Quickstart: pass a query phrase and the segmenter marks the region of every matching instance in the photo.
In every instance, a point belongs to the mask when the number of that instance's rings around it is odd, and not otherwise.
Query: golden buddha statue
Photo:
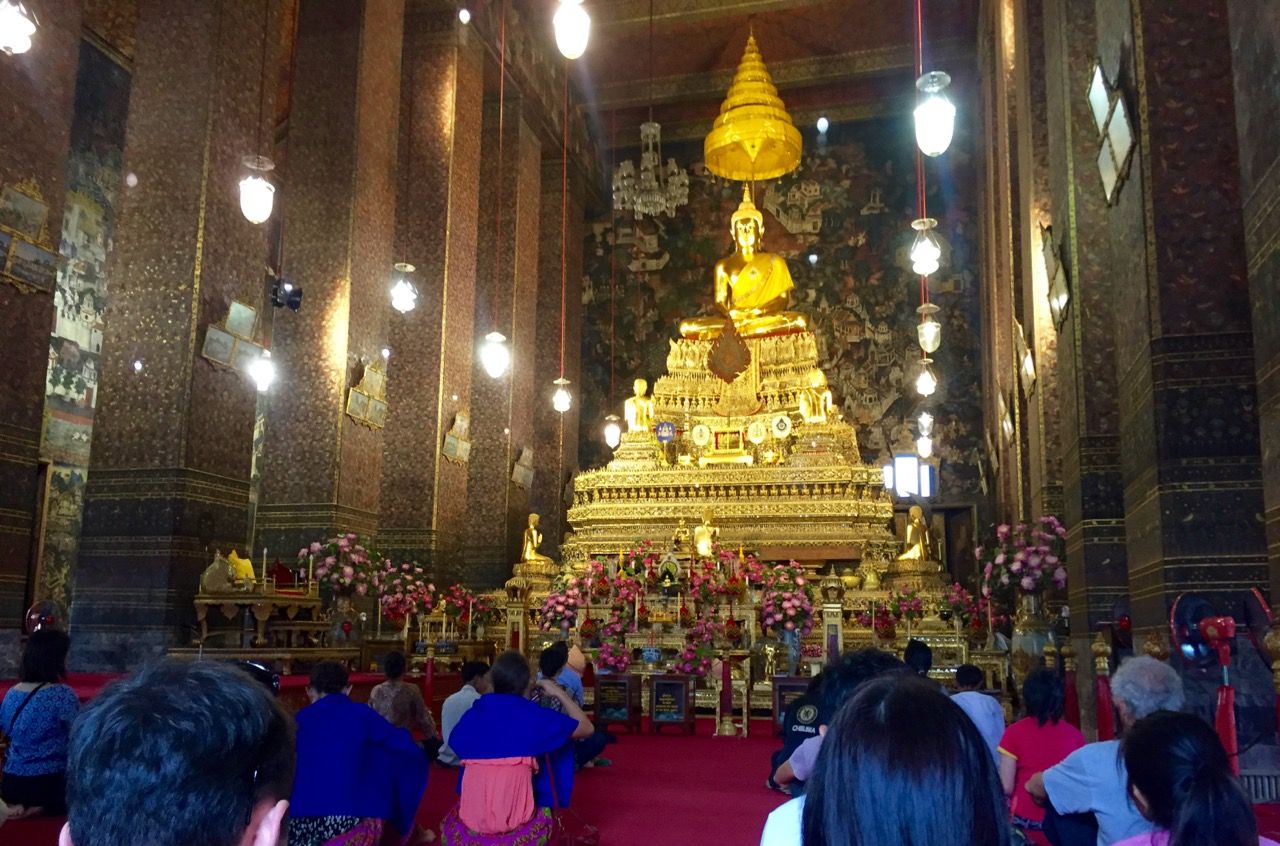
[[[903,553],[897,557],[897,561],[933,561],[933,556],[930,549],[929,530],[923,519],[923,512],[920,506],[914,504],[909,510],[909,517],[906,529],[906,547]]]
[[[828,416],[833,407],[832,393],[827,386],[825,375],[819,370],[814,370],[809,374],[807,387],[799,393],[799,409],[804,422],[824,424],[828,422]]]
[[[720,530],[711,524],[713,513],[709,508],[703,514],[702,523],[694,528],[692,532],[695,552],[699,559],[711,559],[714,554],[714,545]]]
[[[765,335],[807,328],[808,320],[803,314],[786,310],[794,284],[786,263],[780,256],[762,251],[763,217],[752,201],[748,185],[744,185],[744,198],[731,218],[730,231],[736,243],[735,253],[717,262],[714,272],[715,304],[730,319],[737,333],[745,337]],[[725,321],[721,315],[686,319],[680,323],[681,336],[693,339],[714,339],[722,333]]]
[[[538,529],[540,517],[535,513],[529,513],[528,518],[528,524],[523,534],[521,558],[522,563],[554,564],[554,560],[539,553],[538,548],[542,540],[542,534]]]
[[[634,381],[634,396],[626,400],[624,404],[624,414],[627,425],[627,431],[632,432],[641,431],[645,432],[652,431],[654,426],[655,408],[653,398],[647,395],[648,387],[646,380],[641,378]]]

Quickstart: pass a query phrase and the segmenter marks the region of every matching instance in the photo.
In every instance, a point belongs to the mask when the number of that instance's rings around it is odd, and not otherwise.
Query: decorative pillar
[[[536,330],[537,345],[533,383],[533,442],[535,470],[530,500],[531,510],[542,515],[541,526],[545,530],[544,553],[559,560],[559,546],[568,527],[565,490],[578,465],[578,434],[583,385],[580,372],[582,247],[584,234],[584,181],[574,162],[572,149],[565,191],[561,158],[543,159],[539,265],[538,278]],[[573,400],[570,410],[562,414],[552,408],[553,380],[560,374],[561,292],[562,254],[565,262],[564,371]],[[563,202],[568,224],[562,253],[561,215]]]
[[[1243,0],[1229,0],[1230,32],[1244,217],[1245,245],[1248,267],[1255,358],[1269,570],[1272,602],[1280,598],[1280,249],[1280,149],[1276,144],[1275,124],[1280,118],[1275,82],[1280,76],[1280,35],[1276,28],[1275,7]]]
[[[50,331],[54,325],[53,295],[58,242],[63,213],[67,162],[81,34],[81,4],[42,2],[28,4],[40,18],[40,27],[28,53],[0,57],[0,106],[5,116],[4,142],[0,146],[0,190],[9,198],[13,190],[27,195],[32,216],[21,221],[2,216],[0,222],[24,233],[17,240],[47,256],[47,267],[28,267],[20,283],[8,275],[0,278],[0,334],[5,344],[5,388],[0,393],[0,632],[0,669],[16,665],[18,628],[31,598],[43,493],[48,468],[39,459]],[[6,236],[5,245],[11,246],[12,236]]]
[[[456,426],[461,440],[471,439],[458,416],[469,413],[474,351],[474,307],[483,92],[483,64],[480,46],[452,7],[442,8],[425,0],[411,0],[406,7],[402,68],[396,232],[397,260],[414,264],[419,295],[415,310],[390,317],[391,374],[388,380],[389,417],[382,436],[384,445],[379,543],[383,551],[424,563],[438,583],[459,579],[461,534],[466,526],[468,468],[464,461],[442,456],[446,434]]]
[[[1226,0],[1183,6],[1132,0],[1098,6],[1098,55],[1131,118],[1134,156],[1128,180],[1120,185],[1103,224],[1114,234],[1108,272],[1113,279],[1117,314],[1129,316],[1115,327],[1129,581],[1135,634],[1167,624],[1169,603],[1184,590],[1226,595],[1267,582],[1261,466],[1248,279],[1241,210],[1239,159],[1235,133],[1222,131],[1235,120]]]
[[[513,358],[506,374],[497,380],[486,374],[477,357],[472,373],[472,449],[468,470],[467,583],[476,587],[500,586],[511,574],[512,563],[519,557],[519,544],[529,506],[528,483],[512,481],[514,463],[523,449],[532,449],[535,384],[535,325],[537,313],[554,305],[538,299],[541,142],[524,118],[521,101],[507,98],[503,128],[501,173],[497,166],[499,120],[496,101],[486,104],[479,232],[481,240],[495,245],[478,253],[474,336],[478,345],[488,333],[497,330],[505,336]]]
[[[127,669],[174,643],[188,641],[194,615],[191,602],[201,572],[215,554],[243,544],[246,538],[251,447],[255,415],[255,388],[241,372],[212,362],[201,354],[209,326],[226,319],[232,299],[255,305],[261,301],[267,252],[263,228],[249,223],[240,212],[237,184],[243,173],[241,159],[265,132],[255,121],[273,113],[274,84],[267,84],[261,105],[263,4],[257,0],[147,0],[140,5],[124,167],[138,182],[123,195],[108,271],[114,283],[101,367],[101,400],[96,416],[72,620],[76,633],[75,665],[100,669]],[[280,6],[276,4],[265,41],[270,49],[279,43]],[[277,66],[269,48],[266,69]]]
[[[302,0],[299,11],[282,210],[285,242],[282,273],[305,292],[300,312],[275,310],[273,356],[282,375],[269,396],[255,547],[288,558],[301,545],[345,530],[372,536],[377,526],[385,415],[368,407],[386,394],[376,384],[385,365],[396,375],[396,358],[384,363],[389,284],[393,273],[400,74],[404,0]],[[348,390],[362,386],[360,401],[347,415]]]

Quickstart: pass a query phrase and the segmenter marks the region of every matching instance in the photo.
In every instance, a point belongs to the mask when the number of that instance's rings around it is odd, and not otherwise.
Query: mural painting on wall
[[[117,199],[123,181],[122,159],[130,80],[129,73],[88,41],[81,44],[59,251],[61,255],[54,294],[55,318],[49,346],[42,455],[52,463],[38,595],[69,600],[69,574],[78,550],[83,493],[87,475],[107,298],[106,267]]]
[[[765,214],[764,249],[784,256],[795,280],[793,307],[810,315],[818,340],[820,361],[846,419],[857,427],[863,460],[879,465],[912,437],[914,418],[922,406],[913,386],[920,352],[915,339],[920,290],[908,258],[915,208],[914,140],[910,123],[896,118],[831,126],[825,143],[806,137],[806,157],[796,173],[757,188],[756,201]],[[619,215],[616,234],[607,221],[590,227],[584,246],[583,422],[580,449],[583,467],[602,465],[611,456],[600,435],[610,393],[610,249],[612,244],[616,282],[614,345],[615,415],[633,378],[654,379],[664,372],[668,346],[681,317],[711,313],[713,264],[732,250],[727,221],[741,198],[740,187],[708,174],[700,163],[701,147],[695,144],[671,148],[678,161],[692,162],[689,203],[670,218],[635,220]],[[982,434],[976,188],[957,184],[954,174],[965,173],[972,154],[966,138],[958,137],[943,162],[928,164],[929,212],[940,221],[938,234],[944,250],[942,269],[931,277],[931,291],[944,331],[942,348],[933,355],[942,384],[927,406],[935,416],[935,454],[940,458],[940,500],[972,500],[980,496],[978,462]]]

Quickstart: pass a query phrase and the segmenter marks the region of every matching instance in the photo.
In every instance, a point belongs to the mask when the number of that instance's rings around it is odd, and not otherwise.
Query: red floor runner
[[[605,751],[613,766],[580,771],[575,784],[574,807],[583,820],[600,828],[602,846],[648,846],[655,843],[695,842],[712,846],[747,846],[758,842],[764,818],[786,798],[763,787],[769,758],[777,743],[764,720],[753,723],[752,737],[741,739],[711,737],[711,721],[699,719],[697,736],[687,737],[668,729],[664,735],[619,733],[619,742]],[[62,819],[17,820],[0,827],[0,846],[55,846]],[[434,767],[418,820],[433,827],[456,800],[454,773]]]

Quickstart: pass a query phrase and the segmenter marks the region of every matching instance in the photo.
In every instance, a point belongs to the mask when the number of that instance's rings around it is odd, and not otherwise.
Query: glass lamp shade
[[[243,158],[243,164],[248,173],[239,183],[240,197],[240,206],[243,216],[250,222],[256,225],[263,223],[270,218],[273,210],[275,187],[264,175],[275,167],[270,157],[251,155]]]
[[[402,314],[412,311],[416,306],[417,292],[415,286],[405,278],[400,278],[393,285],[390,292],[392,307]]]
[[[915,382],[915,386],[918,394],[923,397],[928,397],[934,394],[938,384],[936,376],[932,370],[931,366],[932,360],[926,357],[921,360],[921,368]]]
[[[557,386],[552,398],[552,403],[554,410],[562,414],[570,410],[572,402],[571,395],[566,387],[571,383],[567,379],[560,377],[552,382]]]
[[[36,25],[31,15],[22,3],[11,0],[0,0],[0,51],[8,55],[26,53],[32,45],[31,37],[36,31]]]
[[[921,323],[917,326],[918,341],[921,348],[927,355],[936,352],[940,345],[942,326],[934,319],[934,315],[939,310],[937,306],[931,303],[924,303],[916,310],[921,316]]]
[[[261,356],[249,365],[248,374],[254,383],[259,393],[264,393],[269,390],[276,377],[276,370],[269,350],[264,350]]]
[[[922,459],[929,459],[933,454],[933,442],[931,437],[925,436],[920,436],[916,441],[917,455]]]
[[[935,418],[927,411],[921,413],[918,418],[918,429],[921,436],[926,437],[931,436]]]
[[[956,108],[943,92],[950,83],[949,74],[938,71],[923,74],[917,82],[917,88],[926,96],[913,111],[917,144],[923,154],[932,157],[940,156],[947,150],[953,138]]]
[[[506,343],[505,336],[495,330],[487,334],[480,350],[481,363],[486,373],[493,379],[501,378],[506,372],[511,360],[510,351]]]
[[[605,442],[611,449],[615,449],[620,443],[621,437],[621,429],[620,420],[616,415],[610,414],[605,419],[605,424],[603,428],[603,434]]]
[[[589,40],[591,20],[589,15],[582,6],[582,0],[561,0],[560,5],[553,18],[553,24],[557,48],[566,59],[576,60],[584,54]]]
[[[912,227],[917,233],[909,253],[909,257],[912,263],[913,272],[926,276],[938,270],[942,253],[941,248],[931,229],[936,227],[936,220],[932,218],[921,218],[912,222]]]

